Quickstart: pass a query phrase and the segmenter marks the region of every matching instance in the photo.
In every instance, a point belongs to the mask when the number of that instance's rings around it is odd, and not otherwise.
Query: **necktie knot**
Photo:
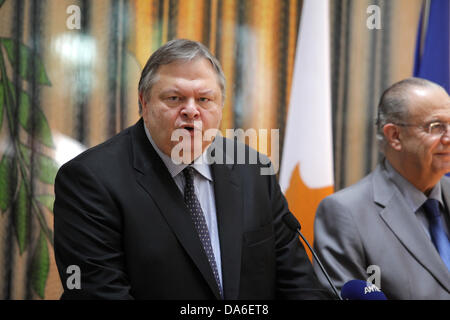
[[[439,218],[440,217],[439,202],[438,200],[429,198],[430,199],[427,199],[423,205],[424,208],[427,215],[429,219],[433,219],[434,220]]]
[[[192,183],[194,175],[194,168],[190,166],[188,166],[183,170],[183,174],[185,178],[187,183]]]

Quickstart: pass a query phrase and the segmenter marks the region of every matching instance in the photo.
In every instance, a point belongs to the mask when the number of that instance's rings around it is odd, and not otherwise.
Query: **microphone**
[[[343,299],[348,300],[387,300],[385,294],[377,287],[373,284],[366,281],[360,280],[351,280],[346,282],[342,288],[341,293]]]
[[[284,215],[282,219],[287,226],[292,230],[300,235],[300,236],[307,245],[313,256],[326,278],[328,282],[333,290],[335,295],[340,299],[338,300],[343,300],[341,296],[339,294],[336,288],[332,282],[321,262],[317,255],[301,232],[300,233],[301,226],[299,222],[291,212],[289,212]]]

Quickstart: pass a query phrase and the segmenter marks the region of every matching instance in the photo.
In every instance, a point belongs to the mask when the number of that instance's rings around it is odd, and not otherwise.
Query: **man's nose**
[[[448,129],[441,137],[441,143],[446,145],[450,144],[450,133]]]
[[[441,137],[441,141],[442,143],[448,145],[446,144],[450,144],[450,131],[449,126],[450,128],[450,123],[447,123],[447,126],[445,131],[442,135]]]
[[[195,119],[199,116],[200,112],[199,113],[198,107],[196,103],[195,99],[187,99],[181,111],[181,114],[189,119]]]

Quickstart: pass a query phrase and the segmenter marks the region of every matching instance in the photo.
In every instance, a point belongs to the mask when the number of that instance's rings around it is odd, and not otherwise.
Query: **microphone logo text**
[[[366,294],[374,292],[380,292],[380,288],[379,290],[375,285],[371,284],[367,286],[364,289],[364,294]]]

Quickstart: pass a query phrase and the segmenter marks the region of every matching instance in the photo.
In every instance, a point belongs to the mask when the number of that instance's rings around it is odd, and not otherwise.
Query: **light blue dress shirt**
[[[218,270],[220,281],[223,287],[222,276],[221,261],[220,244],[218,230],[214,191],[214,183],[210,166],[206,162],[207,148],[201,156],[196,159],[191,166],[194,168],[194,180],[195,192],[203,211],[210,235],[211,243]],[[144,124],[145,132],[150,142],[164,163],[180,191],[183,196],[184,194],[185,179],[182,172],[187,165],[185,164],[175,164],[170,157],[161,151],[153,140],[146,126]]]

